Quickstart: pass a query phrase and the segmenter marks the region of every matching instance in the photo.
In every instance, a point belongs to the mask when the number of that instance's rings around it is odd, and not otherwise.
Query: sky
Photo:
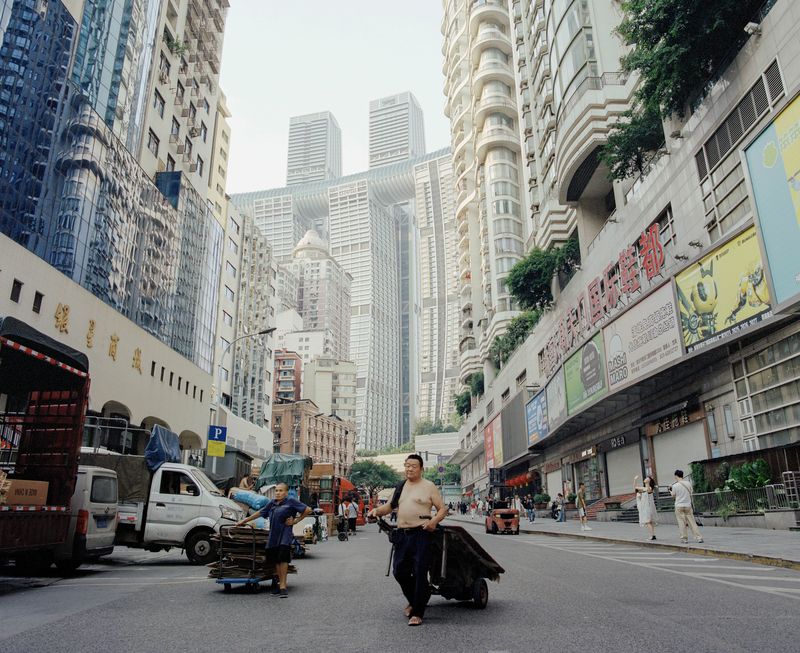
[[[367,170],[369,100],[411,90],[424,111],[427,151],[449,146],[449,124],[443,113],[444,104],[440,24],[442,15],[442,0],[232,0],[227,16],[220,86],[226,95],[231,117],[231,145],[226,192],[235,193],[285,186],[289,117],[326,110],[332,111],[342,130],[343,175]]]

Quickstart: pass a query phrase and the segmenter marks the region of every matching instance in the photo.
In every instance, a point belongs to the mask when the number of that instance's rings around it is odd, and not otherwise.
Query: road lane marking
[[[697,575],[707,575],[719,578],[737,578],[742,579],[765,580],[783,582],[789,582],[800,583],[800,576],[797,578],[791,578],[783,576],[763,576],[743,574],[727,574],[729,573],[715,574],[703,572]]]

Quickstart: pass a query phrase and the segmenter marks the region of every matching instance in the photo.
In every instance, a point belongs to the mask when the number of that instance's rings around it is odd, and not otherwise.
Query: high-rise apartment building
[[[288,402],[299,401],[302,396],[302,374],[303,364],[302,357],[295,352],[284,349],[279,349],[274,352],[274,400],[276,404]]]
[[[419,157],[425,154],[424,120],[421,107],[412,93],[406,92],[370,101],[369,112],[369,169]]]
[[[490,345],[517,313],[518,308],[505,283],[506,275],[525,253],[525,244],[532,227],[523,208],[524,164],[521,145],[513,63],[513,37],[512,23],[505,0],[455,0],[446,3],[442,28],[444,37],[446,113],[451,123],[452,147],[461,306],[462,335],[460,346],[461,381],[465,382],[474,373],[483,371],[487,380],[493,378],[495,370],[488,358]]]
[[[451,159],[447,155],[414,166],[416,218],[419,242],[416,266],[419,272],[419,340],[416,346],[420,353],[416,357],[419,379],[416,419],[447,422],[455,411],[453,398],[460,387],[459,346],[461,317],[457,260],[457,235],[453,202],[454,191]]]
[[[294,249],[291,263],[288,266],[297,282],[297,309],[303,320],[303,331],[328,331],[331,336],[330,349],[323,352],[344,361],[349,357],[350,337],[351,288],[352,276],[330,255],[328,245],[314,230],[309,230]]]
[[[295,246],[309,229],[314,228],[314,223],[294,207],[294,198],[292,192],[284,192],[280,194],[266,196],[259,192],[237,194],[234,201],[245,207],[253,216],[255,223],[271,244],[276,260],[282,264],[287,263],[290,259]]]
[[[438,162],[433,171],[423,171],[415,182],[415,168],[450,156],[446,149],[420,157],[334,180],[237,195],[231,198],[245,210],[279,202],[286,205],[285,218],[288,224],[302,222],[327,226],[331,257],[352,277],[349,355],[343,357],[357,364],[357,395],[356,422],[360,446],[370,448],[396,445],[410,437],[417,410],[421,357],[429,352],[418,345],[420,338],[419,244],[420,240],[416,207],[429,207],[431,225],[449,222],[445,214],[452,206],[446,186],[430,181],[438,175],[443,179],[447,176],[447,163]],[[435,253],[424,256],[431,266],[446,265],[447,252],[434,242],[446,237],[445,228],[433,228],[426,232],[425,240]],[[433,330],[440,328],[438,320],[429,323],[431,342],[439,341]],[[449,390],[433,392],[449,403]],[[447,290],[435,290],[431,284],[427,297],[432,297]],[[416,200],[416,192],[429,194],[422,200]],[[440,274],[435,273],[430,284],[438,283]],[[435,376],[435,384],[446,376]],[[436,251],[446,257],[438,260]]]
[[[289,118],[290,122],[287,163],[287,186],[317,181],[321,181],[340,177],[342,168],[341,129],[332,113],[326,111]]]

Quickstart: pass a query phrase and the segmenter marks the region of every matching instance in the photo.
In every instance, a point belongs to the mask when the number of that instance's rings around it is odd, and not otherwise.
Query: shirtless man
[[[397,522],[393,574],[408,601],[405,614],[409,619],[408,626],[420,626],[430,595],[427,570],[429,562],[428,549],[430,535],[448,514],[435,483],[422,478],[423,461],[420,455],[412,454],[406,458],[404,465],[406,479],[401,494],[396,492],[391,501],[370,511],[369,516],[375,518],[389,514],[393,509],[397,509]],[[436,515],[431,518],[431,507],[436,507]]]

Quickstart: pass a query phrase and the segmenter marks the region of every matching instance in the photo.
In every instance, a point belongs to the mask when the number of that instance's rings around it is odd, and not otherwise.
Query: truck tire
[[[68,559],[60,559],[55,561],[55,565],[59,572],[66,575],[70,575],[78,569],[82,563],[82,561],[74,558],[70,558]]]
[[[206,565],[212,562],[217,558],[217,554],[211,540],[212,535],[212,531],[200,530],[192,533],[186,538],[185,547],[187,557],[192,564],[201,565]]]
[[[473,583],[472,590],[472,599],[474,604],[477,609],[485,609],[488,602],[488,587],[485,578],[476,578]]]
[[[34,551],[18,555],[15,559],[17,569],[28,575],[40,575],[47,574],[53,562],[52,552],[46,551]]]

